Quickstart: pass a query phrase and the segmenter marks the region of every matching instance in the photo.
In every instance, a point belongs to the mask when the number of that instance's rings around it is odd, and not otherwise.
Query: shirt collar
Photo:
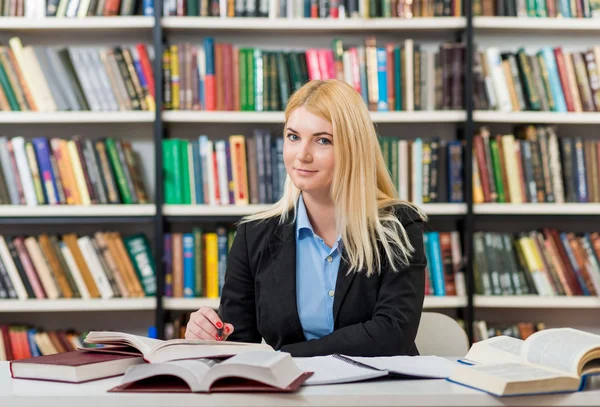
[[[304,230],[310,234],[310,235],[314,234],[314,231],[307,214],[306,208],[303,199],[302,194],[300,194],[297,206],[296,236],[297,238],[300,237],[301,232]]]

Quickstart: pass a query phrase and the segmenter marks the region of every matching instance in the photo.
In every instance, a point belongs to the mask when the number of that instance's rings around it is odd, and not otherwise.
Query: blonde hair
[[[366,269],[368,276],[380,272],[383,261],[377,242],[381,243],[385,258],[394,271],[398,271],[397,262],[408,266],[410,255],[415,249],[411,244],[408,236],[393,207],[400,204],[413,210],[425,221],[426,216],[415,206],[405,201],[400,200],[384,161],[370,113],[358,92],[345,82],[337,80],[315,80],[307,83],[290,97],[285,113],[286,124],[293,110],[303,106],[311,113],[330,122],[333,128],[335,168],[331,188],[331,197],[336,204],[335,213],[337,229],[343,243],[343,254],[349,265],[349,272]],[[297,201],[301,193],[287,174],[282,197],[267,210],[245,217],[242,222],[279,217],[280,225],[288,220],[290,212],[294,208],[292,221],[295,222]]]

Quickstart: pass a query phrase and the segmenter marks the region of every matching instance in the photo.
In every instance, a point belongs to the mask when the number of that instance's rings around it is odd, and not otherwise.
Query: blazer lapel
[[[298,337],[298,342],[306,341],[298,314],[296,290],[296,251],[295,224],[285,224],[283,225],[278,225],[268,245],[271,255],[274,278],[278,302],[282,315],[286,316],[287,322],[292,333]]]
[[[334,298],[333,310],[334,326],[338,316],[342,304],[357,273],[354,271],[349,274],[348,275],[349,265],[344,256],[342,256],[339,267]]]

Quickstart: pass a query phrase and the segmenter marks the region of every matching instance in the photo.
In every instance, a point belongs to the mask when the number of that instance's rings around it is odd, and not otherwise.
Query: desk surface
[[[593,391],[562,395],[498,398],[442,380],[393,380],[337,385],[303,387],[299,392],[292,394],[234,394],[141,394],[109,393],[105,392],[120,383],[122,376],[83,384],[71,384],[26,380],[15,380],[10,377],[8,362],[0,362],[0,406],[20,407],[25,406],[51,406],[72,407],[106,405],[112,407],[201,406],[306,406],[317,405],[321,406],[366,405],[390,406],[421,405],[447,405],[460,406],[479,405],[597,405],[600,401],[600,391]]]

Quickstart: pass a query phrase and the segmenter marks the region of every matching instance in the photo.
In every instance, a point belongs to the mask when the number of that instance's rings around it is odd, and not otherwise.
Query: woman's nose
[[[297,155],[298,160],[304,162],[313,160],[312,159],[312,155],[310,151],[310,147],[309,147],[308,143],[303,143],[299,148]]]

